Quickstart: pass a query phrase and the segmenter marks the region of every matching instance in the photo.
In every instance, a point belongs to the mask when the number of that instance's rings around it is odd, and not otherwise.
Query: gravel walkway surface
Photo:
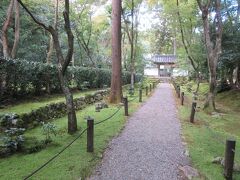
[[[184,147],[183,147],[180,135],[180,123],[177,117],[177,112],[175,102],[171,85],[167,83],[160,83],[153,94],[143,106],[135,113],[131,116],[125,128],[120,135],[112,140],[108,148],[104,154],[104,157],[101,164],[96,169],[94,173],[89,179],[94,180],[168,180],[181,179],[178,168],[179,165],[186,165],[189,163],[187,158],[184,154]]]

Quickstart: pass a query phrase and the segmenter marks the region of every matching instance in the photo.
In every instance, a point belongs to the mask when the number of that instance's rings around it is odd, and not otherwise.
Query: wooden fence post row
[[[226,140],[225,158],[224,163],[224,175],[227,180],[232,180],[233,169],[234,165],[234,161],[235,151],[236,141],[234,140]]]
[[[90,117],[88,117],[87,120],[87,152],[93,152],[94,150],[94,119]]]

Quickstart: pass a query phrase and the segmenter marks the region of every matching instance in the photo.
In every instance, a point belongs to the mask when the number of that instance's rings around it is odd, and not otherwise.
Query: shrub
[[[20,119],[19,115],[18,115],[14,113],[7,113],[9,114],[5,114],[0,117],[0,126],[6,128],[11,128],[16,127],[20,128],[24,126],[23,123],[22,119]]]
[[[5,156],[12,154],[18,151],[21,151],[23,146],[24,140],[24,138],[22,134],[24,133],[25,129],[21,128],[11,128],[4,131],[4,135],[1,140],[2,141],[0,149],[1,149],[0,156],[4,157]]]
[[[55,65],[37,62],[32,62],[24,60],[12,60],[0,58],[0,73],[1,77],[5,76],[7,78],[5,80],[6,84],[4,88],[1,93],[0,101],[3,101],[13,97],[17,98],[21,97],[22,98],[28,95],[39,95],[45,93],[48,85],[50,88],[50,92],[61,92],[61,87],[58,79],[58,75],[57,66]],[[75,67],[68,67],[67,77],[70,88],[77,88],[81,89],[90,88],[101,88],[107,85],[109,88],[111,81],[111,69],[94,68],[82,67],[75,66]],[[131,75],[129,72],[122,72],[122,81],[123,85],[130,83]],[[135,77],[136,82],[141,81],[142,75],[137,73]]]
[[[45,136],[45,143],[47,144],[52,141],[51,135],[52,137],[52,135],[56,136],[56,128],[55,124],[49,122],[47,123],[42,122],[42,129],[43,133]]]
[[[36,139],[38,138],[34,137],[29,137],[25,139],[24,147],[22,148],[24,148],[23,151],[24,152],[29,153],[27,154],[38,152],[45,148],[46,148],[47,145],[45,141],[46,140],[42,140],[40,141]]]

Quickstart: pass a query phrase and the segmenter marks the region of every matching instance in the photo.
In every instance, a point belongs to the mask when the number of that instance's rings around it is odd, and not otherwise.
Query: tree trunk
[[[229,67],[228,78],[231,88],[232,87],[234,86],[233,78],[234,74],[233,76],[234,69],[232,66],[230,69]]]
[[[201,78],[199,72],[196,72],[196,77],[197,87],[194,93],[197,95],[198,93],[201,81]]]
[[[15,35],[14,42],[11,54],[11,56],[14,60],[16,58],[16,54],[17,54],[18,47],[20,36],[20,11],[19,4],[17,0],[13,0],[16,2],[14,2],[15,10]]]
[[[240,88],[240,64],[239,62],[236,72],[236,80],[235,84],[237,88]]]
[[[51,34],[50,32],[50,34],[49,49],[47,54],[47,58],[46,60],[47,64],[50,64],[52,59],[52,57],[54,50],[54,45],[53,38]],[[58,27],[58,14],[59,0],[55,0],[55,13],[54,24],[54,28],[57,29]],[[48,76],[47,74],[48,78],[46,86],[46,90],[49,95],[51,93],[51,89],[49,79],[50,79],[50,75],[48,73]]]
[[[49,49],[47,53],[47,59],[46,60],[47,64],[50,64],[51,62],[51,58],[53,53],[54,47],[52,35],[50,33],[49,38],[50,36],[49,45]]]
[[[2,30],[2,40],[3,52],[3,56],[8,58],[10,57],[10,53],[8,39],[8,30],[11,23],[13,13],[14,1],[16,0],[11,0],[7,11],[6,21],[4,22]]]
[[[117,103],[121,102],[122,96],[122,89],[121,70],[121,9],[121,0],[112,0],[112,68],[111,85],[110,102],[113,103]]]
[[[130,51],[131,55],[131,88],[133,91],[134,87],[134,83],[135,67],[134,51],[134,0],[132,0],[131,15],[132,22],[131,23],[131,42],[130,40],[131,46],[131,53]]]
[[[49,64],[51,62],[51,58],[54,50],[54,44],[52,35],[50,34],[49,50],[47,54],[47,58],[46,62]],[[55,10],[54,25],[54,29],[57,29],[58,27],[58,12],[59,4],[59,0],[55,0]]]
[[[211,40],[211,32],[209,22],[209,14],[211,2],[209,0],[205,2],[207,4],[203,4],[203,1],[199,0],[197,0],[197,2],[202,13],[202,17],[203,23],[205,42],[207,51],[208,66],[209,72],[209,92],[204,105],[204,108],[210,107],[211,108],[215,111],[216,110],[215,101],[216,80],[216,75],[218,59],[221,53],[222,39],[222,33],[223,27],[222,23],[221,10],[221,2],[220,0],[216,0],[215,5],[216,16],[215,14],[216,21],[214,22],[215,28],[215,39]]]
[[[71,134],[72,134],[77,131],[77,121],[75,109],[73,101],[73,96],[71,92],[69,86],[68,88],[66,77],[62,75],[62,73],[63,72],[59,71],[59,77],[61,84],[62,90],[65,96],[66,101],[66,105],[68,118],[68,133]]]
[[[204,106],[204,108],[211,107],[214,109],[212,110],[216,110],[215,101],[215,95],[216,91],[215,93],[216,87],[216,66],[215,66],[213,61],[209,61],[209,92],[206,100]],[[211,57],[211,60],[215,58],[213,57]]]

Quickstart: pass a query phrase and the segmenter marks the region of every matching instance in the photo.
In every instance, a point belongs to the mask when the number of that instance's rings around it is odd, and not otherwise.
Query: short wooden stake
[[[184,92],[182,92],[181,95],[181,104],[183,107],[184,103]]]
[[[125,114],[125,116],[126,116],[130,115],[128,113],[128,99],[129,98],[125,97],[123,99]]]
[[[87,120],[87,152],[93,152],[94,150],[94,119],[90,117],[88,117]]]
[[[139,102],[142,102],[142,89],[139,89]]]
[[[148,96],[148,86],[146,86],[146,96]]]
[[[175,90],[177,94],[178,92],[178,85],[175,85]]]
[[[234,140],[226,140],[225,158],[224,165],[224,175],[227,180],[232,180],[233,169],[234,165],[234,161],[235,151],[236,141]]]
[[[179,99],[180,97],[180,86],[177,87],[177,93]]]
[[[152,85],[150,83],[150,93],[152,90]]]
[[[197,104],[198,103],[194,102],[193,101],[192,106],[190,118],[190,122],[193,123],[194,123],[194,118]]]

